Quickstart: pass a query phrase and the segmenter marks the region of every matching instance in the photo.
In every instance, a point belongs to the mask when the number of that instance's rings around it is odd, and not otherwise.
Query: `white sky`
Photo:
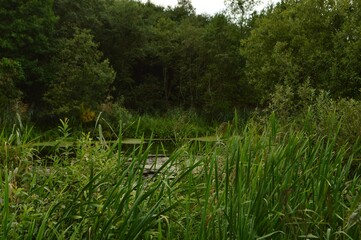
[[[211,15],[221,11],[225,9],[225,7],[224,0],[191,0],[193,6],[198,14],[206,13]],[[150,0],[155,4],[165,6],[174,6],[177,4],[177,0]],[[268,3],[272,2],[272,0],[262,0],[263,3],[258,7],[255,9],[259,10],[268,5]],[[147,2],[147,0],[140,0],[143,2]],[[273,0],[274,2],[278,0]]]

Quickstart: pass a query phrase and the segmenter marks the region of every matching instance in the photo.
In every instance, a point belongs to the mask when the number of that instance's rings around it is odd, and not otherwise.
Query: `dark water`
[[[167,156],[171,155],[176,149],[182,146],[186,145],[194,151],[200,151],[207,145],[217,143],[220,139],[215,136],[206,136],[208,137],[189,138],[176,141],[172,139],[142,139],[128,138],[122,139],[120,146],[120,150],[126,154],[139,151],[142,152],[148,150],[150,154],[154,155]],[[76,152],[79,146],[77,141],[52,141],[48,142],[40,142],[32,144],[32,145],[38,152],[40,158],[53,155],[58,155],[62,153],[67,152],[68,156],[72,157],[76,157]],[[94,145],[102,145],[106,148],[113,149],[118,152],[119,145],[119,141],[101,141],[95,140],[91,142]]]

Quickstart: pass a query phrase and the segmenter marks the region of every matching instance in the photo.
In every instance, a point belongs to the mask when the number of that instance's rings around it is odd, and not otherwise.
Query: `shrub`
[[[286,85],[280,85],[276,87],[276,91],[272,95],[269,106],[266,110],[266,116],[273,111],[281,123],[286,124],[293,122],[298,125],[299,128],[305,130],[315,136],[329,136],[338,133],[337,143],[340,147],[345,144],[352,144],[356,142],[360,135],[361,129],[361,101],[346,98],[332,99],[328,92],[311,88],[307,82],[300,86],[296,90]]]
[[[77,116],[82,117],[87,121],[94,119],[90,116],[83,117],[81,109],[90,109],[91,112],[99,109],[99,105],[106,97],[110,85],[113,81],[115,77],[115,71],[109,65],[109,60],[102,60],[102,54],[98,49],[98,44],[93,42],[93,36],[86,30],[78,30],[75,34],[73,38],[63,40],[62,44],[62,48],[55,60],[55,64],[57,72],[54,80],[50,85],[49,89],[45,95],[45,99],[51,109],[46,115],[54,115],[61,118],[64,117]]]
[[[18,106],[21,106],[21,100],[22,92],[18,89],[16,85],[23,79],[24,79],[24,75],[23,70],[20,63],[14,60],[6,58],[2,58],[0,61],[0,108],[1,116],[2,120],[6,122],[13,122],[14,120],[15,113],[23,110],[25,109]]]

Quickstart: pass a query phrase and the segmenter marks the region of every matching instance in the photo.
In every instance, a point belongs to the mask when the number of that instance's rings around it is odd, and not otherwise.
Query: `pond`
[[[204,136],[206,137],[187,138],[177,141],[170,139],[148,139],[126,138],[122,139],[121,142],[120,149],[124,156],[132,156],[132,152],[137,153],[148,150],[148,156],[145,163],[144,170],[144,176],[146,177],[151,176],[159,170],[163,165],[163,164],[169,160],[169,156],[178,148],[179,148],[185,144],[188,144],[194,152],[202,152],[203,147],[210,144],[212,145],[222,140],[216,136]],[[79,141],[66,141],[61,141],[39,142],[31,144],[33,148],[37,149],[39,158],[46,159],[46,165],[51,168],[52,164],[52,161],[47,159],[51,159],[51,156],[55,155],[59,156],[59,152],[62,153],[66,152],[68,157],[76,157],[77,148],[79,145]],[[95,146],[104,145],[104,147],[111,149],[113,146],[114,151],[118,151],[118,141],[106,141],[93,140],[90,144]],[[127,161],[132,162],[131,157]]]

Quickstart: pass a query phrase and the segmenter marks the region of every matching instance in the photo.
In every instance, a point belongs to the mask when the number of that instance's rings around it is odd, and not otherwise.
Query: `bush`
[[[296,89],[294,89],[286,85],[280,85],[276,87],[276,91],[272,95],[269,106],[265,111],[267,116],[270,112],[274,112],[280,122],[284,124],[295,123],[299,128],[304,130],[315,136],[330,136],[338,132],[337,145],[354,144],[360,136],[361,128],[361,101],[346,98],[332,99],[328,92],[311,88],[307,82]]]
[[[99,123],[104,126],[104,137],[109,138],[113,138],[117,136],[120,127],[122,129],[127,129],[133,122],[133,116],[128,110],[123,107],[122,101],[114,102],[111,97],[108,97],[105,102],[100,105],[100,115]]]
[[[19,113],[26,112],[26,108],[23,107],[27,105],[22,104],[21,100],[22,92],[17,88],[16,84],[20,81],[24,79],[24,74],[20,63],[11,59],[5,58],[0,59],[0,110],[1,114],[0,118],[6,122],[13,122],[14,120],[15,113]]]

